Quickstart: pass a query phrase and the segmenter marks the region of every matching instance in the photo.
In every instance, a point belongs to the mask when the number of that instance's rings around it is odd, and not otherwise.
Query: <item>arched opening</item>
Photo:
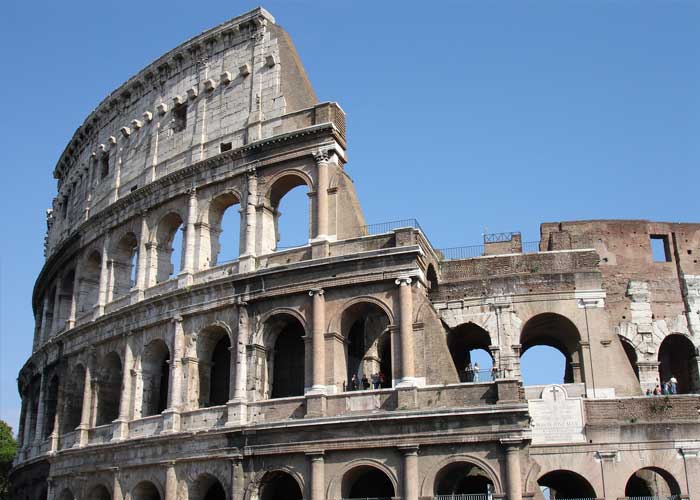
[[[297,480],[288,473],[281,471],[270,471],[265,474],[262,479],[259,486],[259,500],[300,500],[303,498],[301,488]]]
[[[238,207],[240,206],[237,196],[232,193],[225,193],[211,200],[208,216],[208,235],[206,230],[202,230],[200,236],[204,248],[209,247],[209,265],[212,267],[222,263],[238,259],[240,249],[241,217]]]
[[[45,402],[45,416],[43,433],[43,437],[46,438],[54,431],[55,418],[57,413],[57,409],[59,386],[59,379],[57,375],[54,375],[50,380],[48,387],[48,391]]]
[[[638,359],[636,350],[632,343],[624,337],[619,336],[620,341],[622,345],[626,356],[630,364],[634,371],[638,381],[639,379],[639,370],[637,364]]]
[[[136,486],[132,492],[132,500],[161,500],[160,494],[158,490],[154,484],[148,481],[145,481],[140,483]]]
[[[435,495],[458,495],[473,494],[490,495],[494,493],[495,489],[492,481],[486,472],[480,467],[474,464],[467,462],[456,462],[446,466],[437,473],[434,488]]]
[[[522,330],[520,338],[521,348],[521,371],[523,380],[526,385],[532,385],[560,383],[572,383],[583,382],[583,368],[580,363],[579,346],[581,338],[576,326],[568,319],[558,314],[552,313],[544,313],[535,316],[526,322]],[[564,366],[561,371],[561,360],[563,356]]]
[[[227,331],[216,325],[203,330],[197,340],[197,347],[199,354],[199,403],[200,407],[216,406],[225,404],[229,398],[230,382],[231,344]]]
[[[48,298],[46,312],[46,317],[45,340],[47,340],[53,333],[53,319],[55,314],[57,314],[58,310],[56,306],[56,285],[54,284],[50,289],[48,293]]]
[[[370,302],[361,302],[352,305],[343,311],[341,318],[341,330],[346,343],[346,389],[351,390],[369,386],[374,388],[391,387],[392,373],[386,369],[391,369],[391,359],[390,339],[387,344],[390,334],[388,330],[390,319],[382,308]],[[353,376],[355,381],[353,385]]]
[[[102,361],[100,365],[100,374],[98,384],[98,392],[96,422],[97,426],[108,424],[117,419],[119,415],[119,409],[123,371],[121,360],[119,356],[116,352],[109,352]]]
[[[303,325],[293,316],[286,314],[281,314],[269,319],[267,324],[266,347],[268,380],[272,383],[269,389],[269,398],[277,398],[297,396],[303,395],[305,379],[305,350],[304,339],[305,331]]]
[[[38,410],[40,393],[40,381],[39,377],[35,377],[31,382],[29,387],[30,401],[30,409],[29,407],[30,415],[29,438],[27,444],[32,443],[36,437],[35,433],[38,414]]]
[[[157,415],[167,408],[168,400],[169,370],[169,350],[166,344],[161,340],[153,340],[148,344],[144,350],[142,365],[143,389],[142,416]]]
[[[538,480],[538,484],[544,496],[550,500],[566,499],[589,498],[593,499],[597,498],[596,492],[588,481],[582,476],[574,472],[566,470],[556,470],[543,475]]]
[[[676,379],[676,393],[682,394],[694,392],[699,392],[700,386],[700,382],[698,379],[698,364],[696,360],[694,344],[684,335],[676,334],[670,334],[662,342],[659,349],[658,359],[659,363],[659,380],[661,384],[672,381],[672,377]]]
[[[269,209],[263,212],[263,226],[264,230],[263,243],[264,250],[271,251],[277,249],[282,249],[294,246],[305,245],[311,236],[310,211],[310,205],[308,195],[308,186],[302,177],[294,174],[290,174],[277,179],[270,189],[268,197]]]
[[[225,490],[221,483],[217,478],[210,474],[205,473],[198,477],[191,486],[189,498],[191,500],[226,500],[227,498]]]
[[[85,261],[81,270],[79,283],[80,288],[79,293],[79,311],[83,313],[91,311],[98,302],[100,273],[101,273],[101,263],[102,259],[99,252],[93,250]]]
[[[66,322],[70,317],[71,303],[73,299],[75,276],[75,269],[72,269],[63,275],[61,282],[60,292],[56,306],[56,309],[58,330],[62,330],[65,326]]]
[[[162,218],[158,225],[156,233],[157,255],[157,260],[156,281],[161,282],[165,281],[178,274],[182,268],[182,232],[181,230],[183,223],[182,219],[179,214],[172,212]]]
[[[625,497],[648,497],[667,498],[676,495],[680,495],[680,488],[677,481],[671,474],[664,470],[657,467],[649,467],[638,470],[628,479],[625,489]]]
[[[58,497],[58,500],[74,500],[75,498],[71,491],[67,488],[63,489]]]
[[[84,392],[85,370],[82,365],[76,365],[73,369],[70,376],[65,380],[64,397],[65,402],[62,423],[62,433],[73,432],[80,425]]]
[[[341,494],[343,499],[356,499],[363,498],[386,499],[396,496],[394,486],[389,477],[381,470],[375,467],[363,465],[354,468],[346,472],[343,477],[341,487]]]
[[[112,250],[113,282],[113,287],[112,291],[113,297],[120,297],[128,294],[135,285],[136,261],[138,250],[138,241],[134,233],[129,232],[121,237]]]
[[[438,285],[438,279],[436,271],[434,265],[430,264],[427,269],[426,273],[426,277],[428,284],[429,291],[432,292],[437,291]]]
[[[111,500],[112,496],[109,491],[106,487],[102,485],[98,485],[91,489],[89,493],[86,500]]]
[[[458,326],[447,333],[447,344],[455,367],[459,375],[461,382],[481,382],[490,380],[493,363],[489,348],[491,341],[489,333],[477,325],[470,322]]]

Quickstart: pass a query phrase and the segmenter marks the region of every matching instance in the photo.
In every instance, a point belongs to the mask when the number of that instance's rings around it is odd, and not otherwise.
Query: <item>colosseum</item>
[[[58,189],[47,217],[46,260],[32,294],[35,325],[33,351],[17,377],[22,403],[18,456],[10,475],[17,500],[281,500],[400,499],[409,500],[700,499],[700,224],[610,220],[543,223],[538,244],[523,243],[519,233],[485,235],[483,246],[435,249],[415,219],[368,225],[346,170],[345,113],[336,102],[318,102],[290,38],[269,13],[259,8],[196,36],[154,61],[101,102],[74,134],[54,168]],[[279,248],[280,200],[299,185],[308,193],[309,235],[299,247]],[[552,346],[566,358],[559,384],[523,386],[520,359],[527,350],[540,346]],[[221,259],[223,215],[230,210],[240,222],[239,253],[234,260]],[[472,352],[486,351],[493,364],[487,371],[473,371]]]

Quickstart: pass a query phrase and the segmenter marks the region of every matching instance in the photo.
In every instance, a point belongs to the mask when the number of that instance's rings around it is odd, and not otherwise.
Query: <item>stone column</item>
[[[315,239],[327,239],[328,235],[328,168],[329,154],[328,150],[319,150],[313,154],[317,169],[317,178],[316,195],[317,199],[316,208],[316,230]]]
[[[52,431],[50,435],[50,451],[52,454],[58,451],[60,431],[62,411],[64,396],[64,387],[65,381],[62,375],[59,380],[59,385],[57,393],[56,408],[54,416]]]
[[[399,306],[401,367],[401,379],[396,386],[415,386],[414,367],[413,322],[412,318],[413,314],[412,292],[411,287],[412,279],[409,277],[400,277],[394,281],[399,287]]]
[[[91,362],[86,363],[85,372],[84,388],[80,424],[78,427],[79,435],[78,444],[81,448],[88,444],[88,430],[90,426],[90,421],[92,405],[92,391]]]
[[[311,475],[310,492],[310,500],[324,500],[325,479],[324,470],[325,464],[323,451],[308,452],[307,455],[310,460],[310,471]]]
[[[325,382],[325,300],[323,289],[314,289],[308,292],[313,300],[312,340],[312,392],[325,393],[326,389]]]
[[[255,270],[256,242],[256,236],[257,232],[256,225],[257,176],[255,167],[252,167],[247,170],[246,180],[247,186],[247,190],[245,198],[244,225],[244,240],[242,246],[243,252],[239,257],[239,272],[250,272]]]
[[[177,315],[171,322],[173,330],[172,337],[172,351],[170,363],[169,406],[163,413],[164,419],[163,426],[164,432],[178,432],[180,429],[180,422],[179,413],[181,408],[182,396],[182,361],[184,345],[184,333],[182,325],[183,318]]]
[[[23,429],[22,450],[22,454],[21,456],[23,460],[27,458],[32,445],[31,440],[31,434],[32,430],[31,421],[32,415],[33,399],[31,395],[27,395],[25,399],[26,399],[26,405],[25,409]]]
[[[53,310],[52,319],[52,323],[49,336],[52,336],[61,329],[59,324],[61,315],[60,313],[62,280],[59,276],[55,281],[55,292]]]
[[[34,439],[34,445],[37,451],[43,440],[43,431],[45,415],[44,416],[45,408],[46,388],[48,380],[45,367],[43,367],[41,375],[40,384],[39,399],[37,407],[37,411]]]
[[[506,488],[508,500],[522,500],[522,483],[520,461],[520,441],[502,440],[500,442],[504,445],[506,457]]]
[[[104,314],[104,307],[106,303],[109,274],[108,263],[108,255],[109,235],[106,235],[104,240],[101,258],[101,266],[98,290],[98,301],[95,310],[95,316],[97,317]]]
[[[403,500],[418,500],[419,495],[418,472],[418,446],[399,447],[403,454]]]
[[[175,462],[169,462],[166,467],[166,475],[164,500],[177,500],[177,478],[175,468]]]
[[[40,344],[42,344],[48,339],[51,326],[48,323],[48,317],[49,301],[48,292],[46,292],[43,299],[42,319],[41,326],[41,335]]]
[[[80,278],[79,267],[76,267],[74,274],[74,281],[72,291],[70,307],[69,316],[67,322],[67,329],[71,329],[75,326],[76,320],[77,311],[78,299],[80,292]]]
[[[192,275],[195,271],[194,266],[194,258],[196,243],[195,226],[197,218],[197,202],[196,189],[193,188],[188,191],[189,196],[188,213],[186,223],[184,257],[184,263],[183,268],[180,274],[184,278],[181,280],[181,286],[186,286],[192,284]]]
[[[231,459],[231,493],[230,497],[234,499],[244,498],[244,486],[245,480],[243,468],[242,457],[240,456],[236,456]]]
[[[249,320],[247,304],[244,301],[238,304],[238,328],[236,336],[236,346],[235,353],[232,352],[231,359],[231,372],[235,373],[233,394],[231,399],[227,404],[227,426],[244,425],[247,421],[247,396],[246,392],[247,374],[247,341],[249,338]]]
[[[123,500],[123,496],[122,492],[121,485],[119,478],[119,468],[113,468],[113,495],[112,500]]]
[[[132,377],[133,355],[130,343],[131,339],[128,335],[125,342],[123,360],[123,375],[119,409],[119,415],[114,424],[112,441],[118,441],[128,438],[129,422],[131,418],[131,387]]]
[[[147,215],[144,211],[141,215],[141,228],[139,240],[136,279],[136,288],[139,295],[139,299],[143,299],[143,292],[148,284],[147,275],[148,247],[147,249],[148,237]]]

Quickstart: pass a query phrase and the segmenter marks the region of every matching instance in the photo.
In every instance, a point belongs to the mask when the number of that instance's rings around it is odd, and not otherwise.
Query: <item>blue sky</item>
[[[437,247],[478,244],[483,232],[522,231],[525,240],[537,240],[540,221],[603,218],[644,218],[673,221],[698,221],[700,101],[700,3],[689,1],[473,1],[399,2],[285,0],[263,4],[290,33],[320,100],[338,101],[347,114],[350,161],[346,169],[354,179],[368,223],[416,217]],[[0,121],[1,147],[3,247],[0,258],[0,416],[16,428],[19,410],[15,376],[30,351],[33,332],[31,289],[43,262],[44,213],[57,189],[51,174],[60,153],[81,121],[108,93],[155,58],[190,37],[258,5],[247,1],[194,3],[181,1],[100,3],[11,0],[4,3],[0,24],[4,121]]]

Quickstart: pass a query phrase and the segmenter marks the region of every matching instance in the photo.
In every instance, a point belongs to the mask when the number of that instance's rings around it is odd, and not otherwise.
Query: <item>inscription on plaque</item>
[[[529,411],[532,418],[532,444],[547,444],[581,442],[585,442],[585,436],[583,431],[584,423],[582,399],[569,397],[565,387],[561,385],[548,385],[543,388],[540,399],[528,400]]]

